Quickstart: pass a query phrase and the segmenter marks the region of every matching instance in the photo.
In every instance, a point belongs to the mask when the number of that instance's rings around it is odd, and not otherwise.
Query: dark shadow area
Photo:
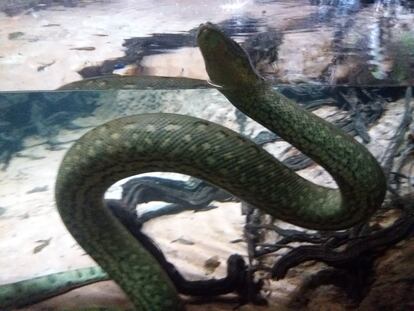
[[[51,150],[59,147],[59,142],[55,141],[55,137],[61,128],[74,129],[80,128],[71,122],[76,118],[89,116],[98,106],[96,101],[100,94],[96,92],[88,91],[90,92],[41,92],[19,93],[0,93],[0,162],[2,169],[6,169],[12,157],[24,149],[23,141],[30,136],[37,136],[46,141],[40,144],[47,144]]]

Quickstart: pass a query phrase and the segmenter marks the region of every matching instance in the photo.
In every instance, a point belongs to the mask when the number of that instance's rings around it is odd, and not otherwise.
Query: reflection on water
[[[253,58],[253,62],[261,73],[271,79],[281,82],[306,82],[310,80],[332,84],[374,85],[381,84],[409,85],[413,83],[414,69],[414,33],[409,25],[414,21],[413,4],[408,1],[376,1],[342,0],[332,1],[324,0],[316,1],[310,0],[309,4],[317,9],[306,15],[298,14],[303,1],[289,1],[288,22],[275,26],[275,21],[286,19],[279,9],[280,4],[286,5],[287,1],[255,1],[254,8],[261,10],[261,15],[250,13],[247,1],[229,1],[224,4],[228,8],[236,8],[233,15],[217,24],[228,35],[240,42]],[[197,26],[189,31],[178,34],[155,34],[149,37],[135,38],[129,40],[135,44],[126,43],[127,54],[134,55],[134,62],[138,64],[143,57],[159,53],[159,48],[166,52],[182,47],[195,47],[194,37],[197,30]],[[319,72],[310,72],[309,65],[300,63],[318,63],[318,57],[326,57],[319,67],[311,69]],[[278,58],[278,51],[288,49],[288,58],[293,61]],[[289,39],[292,35],[298,33],[306,34],[298,38],[300,42]],[[329,38],[318,39],[319,34],[329,32]],[[141,69],[147,74],[157,74],[150,69]],[[312,51],[314,42],[321,44]],[[109,74],[113,68],[109,67],[105,73]],[[81,74],[86,78],[92,74]],[[290,74],[298,78],[292,80]],[[181,74],[186,75],[183,69]],[[143,49],[143,45],[149,47]]]
[[[37,89],[38,80],[54,79],[52,85],[74,81],[80,74],[83,78],[118,73],[132,75],[161,75],[200,78],[205,76],[204,67],[196,49],[195,36],[199,23],[211,20],[246,48],[260,73],[278,83],[319,82],[333,84],[364,85],[412,85],[414,78],[414,7],[413,1],[393,0],[265,0],[191,1],[161,2],[116,0],[110,1],[51,1],[33,0],[23,4],[19,1],[0,4],[0,11],[7,13],[0,16],[0,22],[7,26],[4,31],[8,39],[3,51],[0,46],[0,70],[3,74],[0,89]],[[97,21],[91,24],[87,20],[92,17],[98,17]],[[39,88],[46,89],[51,88],[45,83]],[[54,42],[53,48],[47,45],[49,40]],[[62,76],[68,76],[68,69],[71,77],[66,81]],[[77,28],[73,26],[73,21],[79,21]],[[31,26],[38,23],[42,24],[37,28]],[[10,86],[9,78],[16,81]],[[171,56],[173,52],[181,56]],[[69,26],[67,18],[71,16]],[[65,58],[71,61],[68,65]],[[164,23],[159,23],[161,17]]]
[[[366,58],[366,65],[368,70],[372,73],[373,77],[379,80],[393,80],[398,83],[403,81],[408,82],[413,78],[413,73],[410,69],[414,60],[414,52],[410,47],[404,46],[403,40],[410,40],[414,42],[414,33],[409,30],[408,24],[404,22],[404,18],[410,16],[413,12],[414,4],[410,1],[386,0],[367,1],[351,0],[341,0],[333,1],[325,0],[311,1],[319,7],[316,20],[335,28],[334,39],[334,50],[337,61],[336,64],[339,64],[343,58],[350,60],[346,56],[355,53],[362,59]],[[401,59],[404,59],[406,72],[400,74],[393,72],[396,66],[390,70],[388,62],[401,63]],[[345,41],[348,34],[353,31],[357,31],[359,38],[354,44]],[[393,32],[393,28],[402,28],[396,33]],[[368,11],[372,14],[364,14],[363,10]],[[362,21],[358,21],[358,17],[362,15]]]
[[[330,51],[319,50],[319,54],[330,53],[331,60],[317,80],[329,83],[372,84],[406,84],[410,86],[413,82],[414,72],[413,68],[414,60],[414,33],[411,26],[413,19],[414,5],[412,1],[382,0],[363,1],[359,0],[309,0],[310,4],[316,6],[316,11],[307,16],[298,19],[287,27],[288,33],[297,31],[318,33],[323,29],[328,29],[332,34]],[[349,72],[356,69],[356,73],[347,72],[345,78],[339,72],[345,66],[350,67]],[[278,13],[270,11],[272,19],[278,19]],[[280,3],[282,1],[259,1],[263,3],[276,2]],[[272,22],[268,18],[266,22]],[[275,74],[281,75],[280,71]]]

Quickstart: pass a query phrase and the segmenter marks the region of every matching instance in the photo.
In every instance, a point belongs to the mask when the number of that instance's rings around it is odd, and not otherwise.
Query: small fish
[[[235,239],[230,241],[230,243],[233,243],[231,244],[236,243],[240,243],[245,242],[245,240],[241,238],[237,239]]]
[[[46,184],[45,186],[37,187],[34,188],[26,192],[28,194],[39,192],[43,192],[48,190],[48,186]]]
[[[87,46],[89,47],[83,47],[71,48],[70,50],[86,51],[92,51],[96,49],[97,48],[93,47]]]
[[[37,240],[36,243],[41,243],[33,249],[33,254],[39,253],[41,251],[50,244],[50,242],[52,238],[50,238],[46,240]]]
[[[47,24],[45,25],[41,26],[43,27],[57,27],[61,25],[59,24]]]
[[[171,241],[171,243],[175,243],[177,242],[184,245],[194,245],[194,242],[191,241],[183,238],[178,238],[178,239]]]
[[[46,68],[54,64],[55,62],[55,60],[50,63],[44,64],[38,67],[37,70],[38,72],[42,71]]]

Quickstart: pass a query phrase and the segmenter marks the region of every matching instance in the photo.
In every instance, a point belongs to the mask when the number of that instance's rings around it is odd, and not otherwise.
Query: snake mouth
[[[197,39],[198,45],[200,49],[203,54],[204,58],[212,58],[223,59],[228,61],[228,63],[234,63],[235,60],[241,59],[245,60],[249,59],[247,54],[241,46],[229,37],[219,28],[215,24],[208,22],[199,25],[199,29],[197,35]]]
[[[228,51],[233,51],[238,49],[233,45],[238,45],[234,41],[227,36],[220,28],[211,22],[207,22],[200,24],[197,34],[197,41],[198,45],[202,50],[209,51],[208,54],[212,53],[214,54],[223,50]],[[218,50],[217,46],[221,46]]]
[[[214,30],[219,31],[219,29],[210,22],[206,22],[199,25],[199,28],[197,34],[197,39],[198,39],[202,36],[206,34],[209,30]]]
[[[247,53],[237,42],[233,40],[214,24],[208,22],[200,25],[197,35],[197,42],[205,63],[206,70],[210,79],[209,83],[216,87],[219,86],[226,89],[231,89],[250,88],[263,80],[256,72],[251,62]]]

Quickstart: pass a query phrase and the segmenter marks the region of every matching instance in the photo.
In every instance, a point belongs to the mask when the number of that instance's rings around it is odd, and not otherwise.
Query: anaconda
[[[124,290],[137,310],[153,311],[185,310],[170,279],[151,256],[103,206],[103,195],[110,185],[127,176],[154,171],[165,171],[182,173],[203,179],[237,196],[242,200],[280,219],[303,227],[320,230],[335,230],[347,228],[367,219],[382,204],[386,188],[385,177],[379,164],[366,148],[330,124],[303,109],[273,89],[270,84],[257,74],[243,49],[212,24],[208,23],[200,26],[197,39],[211,83],[235,106],[250,117],[276,133],[325,168],[337,182],[339,189],[331,189],[317,185],[303,178],[284,166],[266,151],[242,136],[222,126],[194,117],[161,113],[130,116],[111,121],[90,131],[78,140],[65,155],[58,173],[55,192],[58,210],[67,228],[77,241]]]

